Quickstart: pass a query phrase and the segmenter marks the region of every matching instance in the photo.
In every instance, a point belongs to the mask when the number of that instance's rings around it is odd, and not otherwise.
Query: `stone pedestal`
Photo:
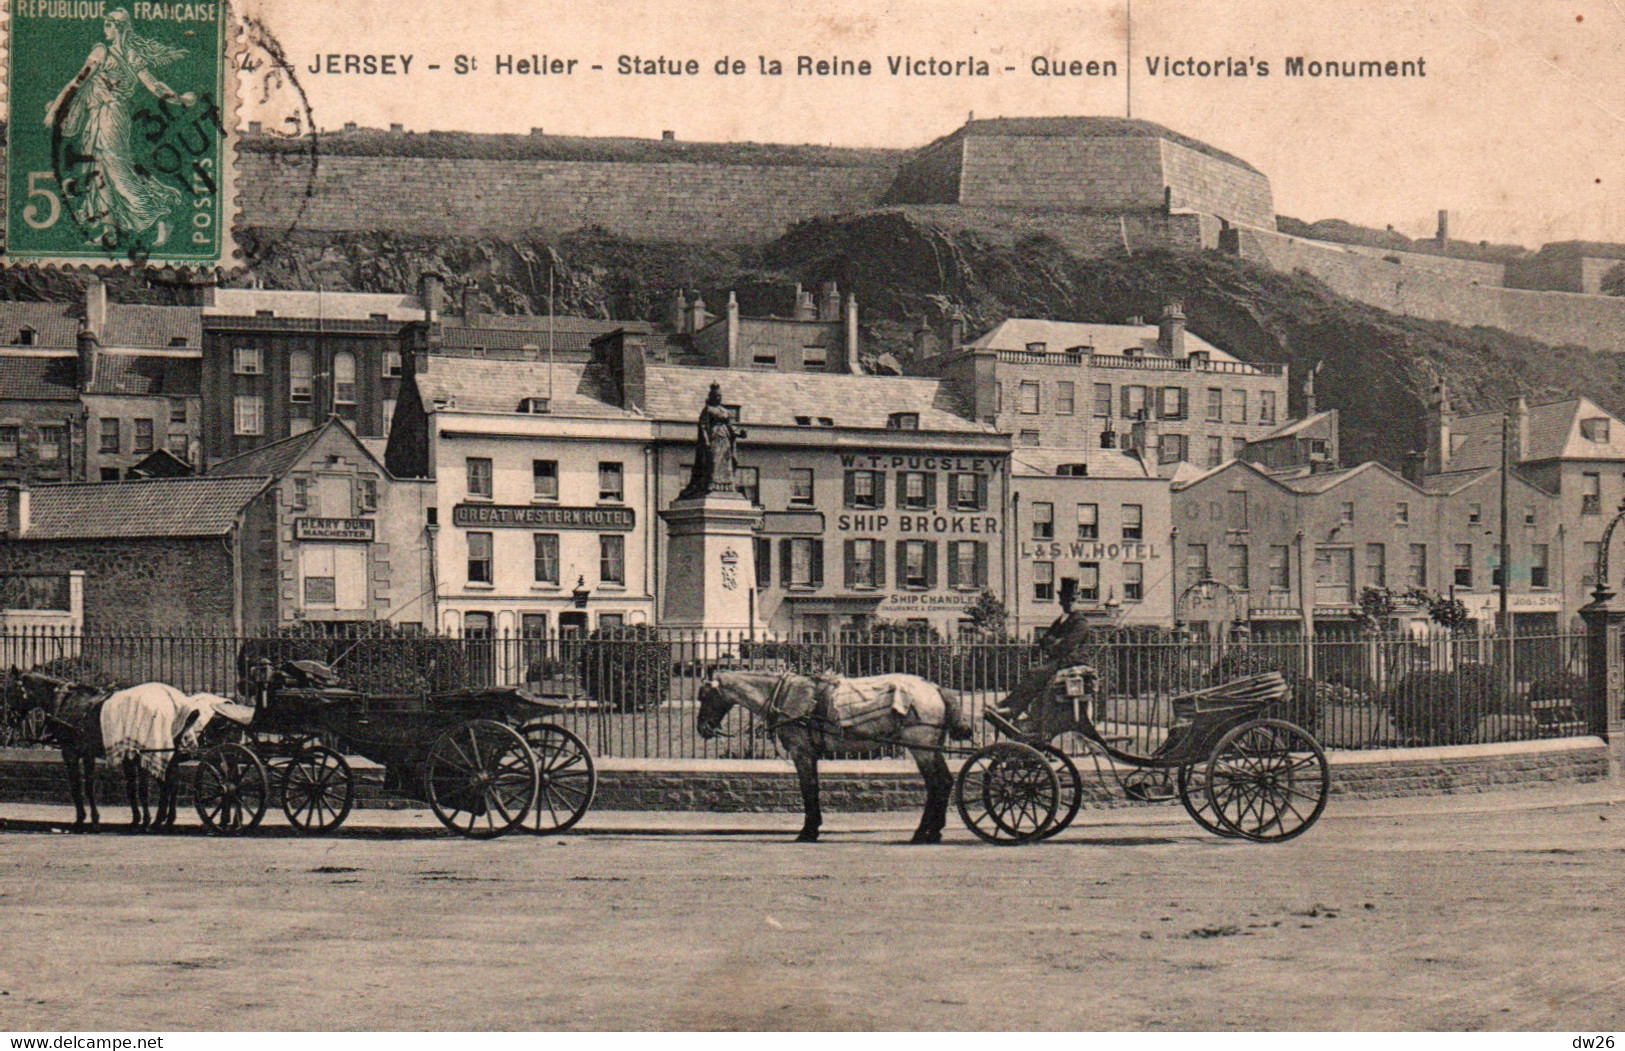
[[[665,573],[664,605],[660,627],[715,632],[745,632],[751,627],[751,596],[755,586],[754,533],[761,515],[744,496],[733,492],[712,492],[701,498],[679,499],[659,514],[667,524],[669,542]]]

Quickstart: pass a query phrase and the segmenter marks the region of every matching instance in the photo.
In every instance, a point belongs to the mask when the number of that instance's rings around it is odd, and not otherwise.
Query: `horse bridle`
[[[777,710],[778,703],[789,683],[789,676],[780,674],[765,703],[761,714],[766,718],[774,718],[782,716]],[[731,738],[739,735],[735,732],[723,731],[720,718],[711,735],[714,738]],[[706,682],[710,688],[720,692],[721,684],[714,677]],[[805,718],[804,716],[796,719],[777,719],[782,724],[795,722]]]

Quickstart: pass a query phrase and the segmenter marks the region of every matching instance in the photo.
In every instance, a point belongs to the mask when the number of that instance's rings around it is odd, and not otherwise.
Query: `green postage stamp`
[[[228,63],[229,11],[221,0],[10,0],[4,4],[8,118],[6,124],[6,219],[3,263],[65,266],[148,265],[204,269],[232,265],[236,100]]]

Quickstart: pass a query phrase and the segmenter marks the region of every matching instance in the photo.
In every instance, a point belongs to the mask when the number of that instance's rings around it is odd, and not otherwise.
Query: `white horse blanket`
[[[215,715],[236,707],[228,698],[207,693],[189,694],[163,683],[149,682],[110,694],[101,709],[101,726],[106,758],[110,762],[118,762],[131,757],[138,758],[143,768],[155,778],[163,777],[175,750],[195,749],[202,730]]]
[[[946,701],[936,685],[920,677],[904,674],[890,674],[878,676],[835,680],[831,695],[831,709],[836,723],[844,729],[863,732],[885,722],[889,716],[920,722],[937,723],[945,716]]]

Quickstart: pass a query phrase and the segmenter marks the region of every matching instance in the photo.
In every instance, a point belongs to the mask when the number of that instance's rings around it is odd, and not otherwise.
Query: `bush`
[[[1447,745],[1471,743],[1477,738],[1479,718],[1486,715],[1509,713],[1513,707],[1501,677],[1491,665],[1464,662],[1453,671],[1428,670],[1412,672],[1384,694],[1383,701],[1400,732],[1412,743],[1423,745]]]
[[[1588,683],[1584,676],[1569,672],[1560,672],[1550,677],[1535,681],[1530,687],[1528,699],[1531,703],[1552,700],[1570,700],[1580,704],[1588,697]]]
[[[268,658],[274,666],[290,660],[316,660],[332,666],[345,687],[370,695],[419,695],[463,689],[471,684],[470,659],[483,656],[478,647],[492,645],[483,641],[426,635],[387,624],[369,627],[365,633],[336,635],[313,623],[285,629],[274,636],[247,640],[239,654],[240,677],[257,661]]]
[[[952,681],[954,670],[952,654],[943,636],[929,625],[913,625],[877,620],[865,632],[841,636],[838,673],[847,677],[863,677],[888,674],[911,674],[945,686]]]
[[[578,664],[582,688],[588,695],[618,712],[640,711],[658,706],[670,696],[673,667],[670,644],[660,639],[658,630],[646,624],[626,627],[600,628],[583,638]]]

